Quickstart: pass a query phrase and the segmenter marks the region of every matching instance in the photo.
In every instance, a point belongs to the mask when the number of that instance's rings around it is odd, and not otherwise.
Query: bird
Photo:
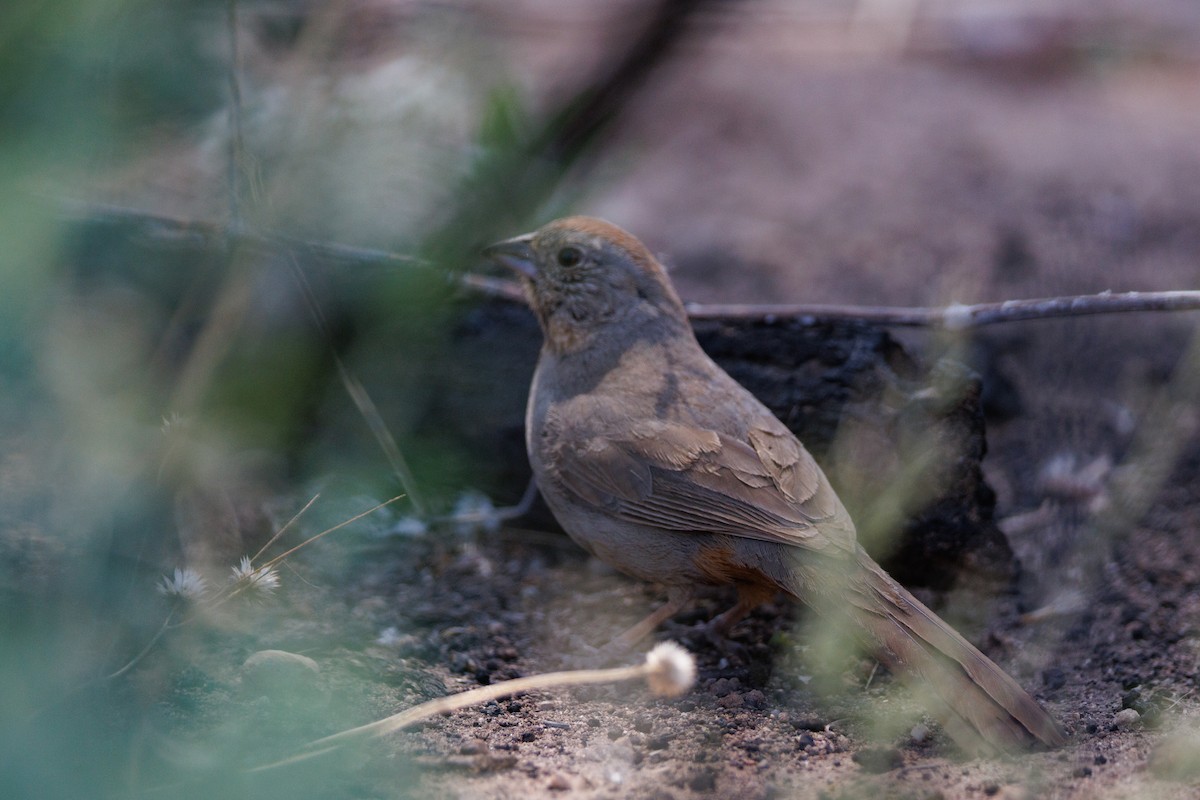
[[[781,591],[827,618],[897,676],[920,690],[952,740],[973,755],[1011,754],[1064,744],[1065,731],[1017,682],[887,574],[858,544],[854,523],[820,466],[796,436],[748,391],[711,360],[698,344],[683,304],[662,265],[637,238],[606,220],[572,215],[485,248],[484,257],[515,272],[544,336],[525,411],[526,446],[535,481],[549,508],[568,535],[586,551],[624,574],[668,587],[668,602],[625,634],[627,642],[643,637],[687,605],[700,586],[736,586],[737,604],[712,620],[709,629],[723,634],[755,608]]]

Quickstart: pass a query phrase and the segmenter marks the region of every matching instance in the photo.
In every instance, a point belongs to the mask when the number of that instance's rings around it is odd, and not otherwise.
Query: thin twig
[[[871,687],[874,678],[880,665],[878,661],[875,661],[871,671],[864,687],[864,691],[868,691]]]
[[[302,239],[268,230],[246,228],[238,229],[207,220],[189,219],[120,205],[55,198],[55,202],[74,220],[86,222],[110,222],[137,226],[141,235],[168,243],[177,243],[202,247],[217,247],[228,241],[241,245],[255,246],[271,252],[286,251],[302,251],[324,260],[361,265],[397,267],[431,267],[430,262],[417,257],[376,249],[338,243],[316,242]]]
[[[402,729],[420,720],[524,692],[542,690],[562,686],[573,686],[624,681],[643,677],[647,670],[645,664],[604,669],[574,670],[539,674],[496,683],[428,701],[386,718],[313,741],[308,747],[318,748],[338,744],[348,739],[363,737],[379,737]]]
[[[405,492],[418,516],[425,516],[427,508],[417,488],[415,478],[402,452],[365,387],[345,366],[340,356],[335,354],[335,362],[341,382],[379,444]]]
[[[853,320],[888,326],[945,328],[951,330],[961,330],[1008,322],[1116,313],[1199,310],[1200,306],[1200,290],[1175,290],[1156,292],[1130,292],[1013,300],[969,305],[953,304],[943,307],[889,307],[824,304],[717,304],[685,303],[688,314],[692,320]],[[524,294],[516,283],[505,279],[465,274],[460,278],[463,286],[493,297],[524,302]]]
[[[651,692],[661,697],[674,697],[686,692],[695,682],[695,664],[689,653],[673,642],[662,642],[647,654],[645,661],[637,665],[617,668],[564,671],[528,676],[477,688],[426,702],[380,720],[336,733],[308,743],[299,754],[275,762],[250,769],[246,772],[258,772],[296,763],[330,752],[348,741],[379,737],[400,730],[424,719],[524,692],[560,687],[645,679]]]
[[[405,495],[398,495],[350,518],[313,536],[272,559],[259,569],[270,569],[290,555],[311,543],[325,536],[365,517],[403,498]]]
[[[311,498],[296,514],[275,533],[269,541],[260,548],[250,560],[252,564],[284,534],[316,501],[320,496],[319,492]]]
[[[887,326],[944,328],[956,330],[1009,322],[1114,313],[1200,310],[1200,290],[1178,290],[1155,292],[1131,292],[1014,300],[977,304],[953,304],[943,307],[899,307],[832,304],[687,304],[688,315],[695,320],[783,320],[792,319],[855,320]],[[320,258],[349,264],[400,267],[430,267],[430,263],[413,256],[369,248],[301,240],[267,232],[245,230],[235,233],[240,241],[272,250],[286,249],[303,250]],[[199,238],[203,241],[222,241],[233,232],[212,222],[187,220],[120,207],[69,202],[62,206],[77,216],[142,224],[146,234],[169,239]],[[458,277],[460,285],[484,295],[523,302],[523,292],[512,280],[467,273]]]
[[[969,305],[954,304],[944,307],[888,307],[806,304],[686,304],[691,319],[797,319],[806,317],[825,319],[850,319],[893,326],[932,327],[960,330],[1007,322],[1112,313],[1195,310],[1200,309],[1200,290],[1177,290],[1179,291],[1113,293],[1017,300]]]
[[[159,629],[143,649],[132,659],[123,666],[105,677],[106,681],[119,677],[130,670],[146,656],[170,626],[170,622],[174,615],[174,609],[167,616]]]

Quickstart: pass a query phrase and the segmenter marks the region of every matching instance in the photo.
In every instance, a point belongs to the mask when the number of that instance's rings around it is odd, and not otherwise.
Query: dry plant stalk
[[[306,745],[305,751],[289,758],[246,770],[256,772],[293,764],[328,753],[351,741],[383,736],[435,716],[520,693],[558,687],[608,683],[644,679],[653,694],[664,697],[674,697],[685,693],[693,684],[697,675],[694,660],[689,652],[675,642],[661,642],[648,652],[645,661],[638,665],[605,669],[562,671],[524,677],[485,686],[423,703],[386,718],[321,738]]]

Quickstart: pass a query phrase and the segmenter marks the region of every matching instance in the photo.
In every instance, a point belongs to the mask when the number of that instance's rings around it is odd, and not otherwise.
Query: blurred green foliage
[[[0,241],[0,276],[7,290],[0,295],[0,374],[12,379],[29,377],[34,368],[33,336],[54,276],[52,267],[61,239],[63,221],[50,196],[117,156],[135,153],[150,130],[194,122],[221,104],[222,65],[200,33],[205,10],[220,8],[219,2],[189,3],[184,10],[128,0],[12,0],[0,16]]]
[[[278,607],[235,606],[223,617],[194,616],[154,590],[162,574],[189,558],[197,537],[220,553],[209,579],[224,581],[237,555],[252,555],[281,520],[242,524],[243,538],[221,543],[218,526],[238,527],[240,506],[299,508],[314,482],[373,500],[402,492],[362,411],[349,400],[340,369],[361,380],[435,508],[444,507],[471,478],[451,436],[421,427],[426,408],[439,402],[430,382],[456,309],[453,273],[472,265],[479,246],[531,214],[555,181],[542,179],[534,192],[511,183],[525,171],[519,103],[512,90],[499,90],[466,137],[473,146],[445,154],[458,165],[441,176],[443,204],[414,219],[396,219],[393,246],[423,255],[424,266],[322,264],[298,250],[156,230],[142,221],[66,208],[66,203],[104,195],[93,188],[170,142],[217,165],[211,193],[222,202],[228,144],[228,4],[222,0],[167,4],[130,0],[13,0],[0,17],[0,481],[0,796],[12,798],[138,796],[350,796],[387,782],[401,796],[412,783],[408,764],[379,762],[355,778],[331,763],[254,776],[241,768],[282,755],[298,743],[368,718],[379,699],[360,696],[334,665],[324,677],[334,700],[316,704],[260,701],[199,655],[207,650],[240,660],[277,635],[284,619]],[[321,180],[339,180],[337,137],[345,128],[332,109],[331,137],[292,152],[253,152],[243,171],[247,216],[305,235],[309,230],[285,213],[335,216],[335,198],[292,178],[304,174],[295,158],[331,160]],[[436,134],[404,109],[392,140]],[[254,122],[271,109],[269,88],[251,95],[243,112]],[[419,96],[425,67],[418,63],[401,88]],[[358,646],[375,634],[365,627],[336,633]],[[274,173],[254,174],[252,163],[273,164]],[[327,108],[303,109],[319,119]]]

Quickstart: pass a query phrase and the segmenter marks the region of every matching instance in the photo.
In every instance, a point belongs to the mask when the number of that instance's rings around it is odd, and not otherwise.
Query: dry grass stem
[[[320,497],[320,493],[317,493],[270,538],[250,559],[251,562],[255,561],[279,539]]]
[[[648,652],[645,661],[638,665],[605,669],[562,671],[524,677],[485,686],[423,703],[381,720],[324,737],[307,744],[305,751],[289,758],[247,770],[253,773],[304,761],[332,751],[350,741],[383,736],[432,717],[524,692],[570,686],[611,683],[644,678],[653,694],[666,697],[677,696],[687,691],[695,681],[696,670],[693,658],[685,649],[673,642],[663,642]]]
[[[356,515],[309,538],[267,562],[260,568],[265,569],[272,568],[292,554],[310,544],[325,536],[357,521],[405,497],[403,493],[376,505],[371,508]]]
[[[288,254],[293,274],[304,295],[306,303],[326,342],[329,346],[341,383],[378,443],[418,515],[426,516],[426,507],[417,488],[415,478],[395,439],[365,387],[346,366],[340,354],[332,345],[333,339],[326,319],[316,296],[302,268],[294,255]]]
[[[174,615],[174,610],[167,616],[158,630],[142,650],[133,658],[123,666],[105,677],[106,680],[111,680],[119,677],[127,672],[135,666],[152,650],[155,645],[170,626],[170,622]]]

